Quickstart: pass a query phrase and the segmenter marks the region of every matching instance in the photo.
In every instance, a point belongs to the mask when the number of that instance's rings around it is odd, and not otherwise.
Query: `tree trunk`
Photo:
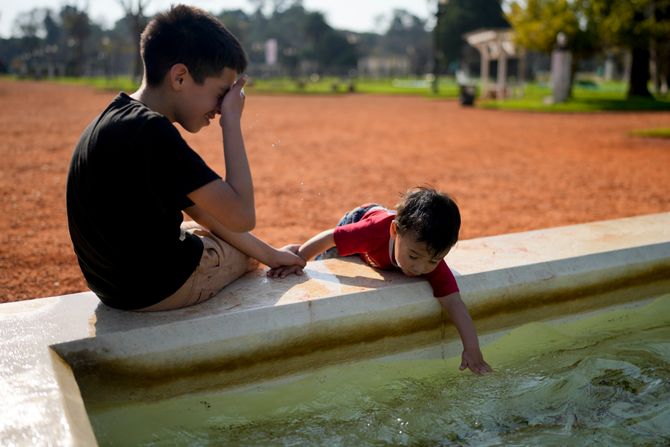
[[[650,77],[650,51],[648,47],[634,47],[632,50],[632,57],[631,70],[629,82],[628,99],[635,96],[653,98],[648,88],[648,84]]]
[[[141,1],[138,13],[132,16],[132,26],[136,41],[135,46],[135,51],[133,69],[133,77],[136,82],[141,81],[143,76],[143,63],[140,51],[140,37],[146,25],[142,10]]]
[[[578,70],[579,58],[574,53],[571,61],[570,72],[570,77],[568,93],[568,98],[573,99],[573,91],[576,79],[576,75]]]
[[[141,56],[139,43],[136,45],[135,52],[133,68],[133,77],[136,82],[141,81],[143,76],[143,62]]]

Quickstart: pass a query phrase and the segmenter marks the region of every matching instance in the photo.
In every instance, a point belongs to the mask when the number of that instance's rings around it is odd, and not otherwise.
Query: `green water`
[[[380,445],[608,445],[670,445],[670,294],[643,306],[622,308],[560,324],[534,323],[519,327],[485,347],[485,358],[497,371],[483,377],[458,371],[459,359],[368,362],[320,370],[298,381],[280,385],[260,386],[243,392],[202,394],[151,404],[135,404],[89,414],[101,445],[251,445],[256,446],[343,445],[347,446]]]

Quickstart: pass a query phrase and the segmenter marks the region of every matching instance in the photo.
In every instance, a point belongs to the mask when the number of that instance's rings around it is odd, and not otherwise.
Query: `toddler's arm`
[[[330,248],[335,246],[334,233],[335,229],[328,229],[314,236],[300,246],[295,252],[299,256],[306,262],[312,259]],[[277,277],[282,278],[293,273],[298,274],[302,274],[302,267],[295,265],[291,266],[282,266],[278,268],[274,268],[268,271],[268,276],[276,278]]]
[[[333,229],[328,229],[314,236],[300,246],[298,253],[305,261],[308,261],[327,250],[335,246],[334,234],[335,230]]]
[[[437,299],[447,311],[458,331],[464,347],[460,369],[468,368],[473,372],[477,374],[481,374],[492,371],[491,367],[484,361],[483,356],[481,352],[477,335],[472,319],[465,305],[461,299],[459,291]]]

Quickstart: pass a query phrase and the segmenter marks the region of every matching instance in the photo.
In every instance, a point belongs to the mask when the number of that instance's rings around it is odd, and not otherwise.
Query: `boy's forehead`
[[[206,81],[217,85],[223,87],[229,87],[234,84],[238,77],[238,73],[234,70],[229,68],[224,68],[218,76],[209,76]]]
[[[406,245],[407,249],[413,251],[420,256],[428,258],[433,260],[437,259],[441,259],[445,257],[449,251],[448,249],[436,254],[432,252],[429,248],[428,244],[424,241],[418,241],[415,235],[409,233],[405,235]]]
[[[227,81],[229,80],[236,81],[240,75],[236,70],[231,68],[226,67],[221,71],[220,78]]]
[[[417,240],[417,238],[413,233],[408,233],[404,235],[403,239],[407,248],[420,254],[428,256],[429,252],[427,242]]]

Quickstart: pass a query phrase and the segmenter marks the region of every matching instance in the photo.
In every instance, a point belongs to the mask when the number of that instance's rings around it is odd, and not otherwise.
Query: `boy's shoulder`
[[[151,134],[153,129],[159,133],[163,133],[170,129],[178,132],[166,117],[160,113],[153,110],[141,102],[131,97],[124,92],[120,92],[94,122],[99,129],[105,128],[107,132],[117,130],[122,133],[133,132],[133,129],[146,133]]]
[[[341,233],[347,232],[354,236],[358,236],[366,238],[372,238],[379,234],[383,237],[388,237],[388,230],[395,216],[395,211],[389,210],[381,207],[377,207],[368,211],[356,222],[336,227],[335,231]]]
[[[153,110],[140,101],[133,98],[124,92],[119,92],[117,96],[112,100],[107,109],[122,112],[122,116],[128,118],[139,118],[149,120],[149,119],[164,118],[166,117],[160,113]]]
[[[125,154],[138,148],[146,152],[159,147],[163,149],[171,144],[186,145],[176,127],[163,115],[151,109],[144,104],[122,92],[113,98],[106,108],[95,118],[91,122],[82,133],[77,144],[78,151],[106,153],[111,149],[123,147]]]
[[[382,207],[376,207],[366,212],[361,220],[366,221],[372,224],[383,225],[389,225],[390,227],[391,222],[395,219],[396,213],[394,210],[390,210]]]

